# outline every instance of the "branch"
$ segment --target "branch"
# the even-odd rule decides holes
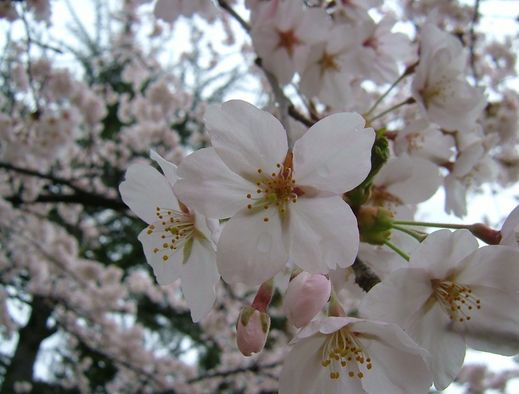
[[[126,206],[120,199],[112,199],[96,193],[85,190],[73,184],[70,180],[58,177],[48,174],[44,174],[37,171],[20,167],[4,162],[0,162],[0,168],[1,168],[21,174],[51,181],[55,184],[64,185],[76,192],[72,194],[51,194],[38,196],[35,200],[27,201],[23,200],[20,196],[9,196],[4,198],[15,206],[23,204],[38,203],[72,203],[81,204],[85,206],[101,207],[118,211],[128,211]]]
[[[354,263],[352,266],[355,276],[355,281],[364,291],[368,292],[374,286],[381,281],[379,277],[364,263],[358,258],[356,258]]]
[[[121,201],[117,199],[112,199],[96,194],[88,192],[82,192],[84,193],[64,194],[51,194],[39,195],[36,199],[28,201],[23,200],[20,196],[8,196],[3,198],[15,206],[37,203],[55,203],[78,204],[85,206],[89,206],[97,208],[105,208],[123,212],[128,210],[127,206]]]
[[[259,363],[254,363],[250,365],[245,367],[241,367],[229,370],[212,372],[208,372],[204,374],[198,376],[187,381],[190,384],[198,382],[202,380],[209,379],[217,377],[225,377],[236,374],[248,372],[261,372],[261,370],[266,369],[274,368],[280,365],[280,362],[273,362],[273,363],[262,365],[257,364]]]
[[[218,0],[218,5],[231,15],[242,27],[247,33],[250,33],[250,27],[246,21],[224,0]]]
[[[475,86],[477,86],[479,78],[477,74],[475,65],[476,61],[475,48],[476,37],[475,28],[479,20],[479,14],[480,0],[475,0],[473,16],[471,21],[469,33],[470,39],[469,51],[470,57],[470,64],[473,76]]]

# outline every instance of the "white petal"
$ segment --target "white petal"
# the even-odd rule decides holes
[[[481,310],[473,309],[470,314],[472,320],[455,326],[454,330],[463,334],[469,346],[478,350],[509,356],[516,355],[519,351],[519,293],[514,293],[506,292],[499,289],[480,286],[472,286],[473,296],[481,301]]]
[[[501,242],[502,245],[517,246],[518,242],[516,239],[515,229],[519,227],[519,206],[517,206],[508,216],[503,224],[501,229],[501,233],[503,238]]]
[[[217,218],[226,218],[231,216],[249,203],[246,197],[247,193],[253,193],[256,189],[256,185],[246,180],[229,170],[213,148],[206,148],[197,151],[184,158],[178,169],[178,173],[182,178],[174,186],[175,193],[182,202],[208,217]]]
[[[297,184],[311,186],[318,189],[339,194],[352,189],[362,182],[368,174],[371,168],[371,150],[375,136],[373,129],[364,127],[366,121],[357,113],[337,113],[329,116],[321,120],[311,127],[294,145],[294,171]]]
[[[215,290],[215,286],[219,279],[219,275],[216,266],[216,254],[208,240],[199,240],[194,238],[191,254],[187,261],[182,265],[181,270],[182,290],[191,311],[192,320],[196,322],[200,321],[211,309],[214,303],[216,297]]]
[[[155,151],[150,149],[150,157],[158,163],[171,186],[173,186],[178,179],[177,172],[177,166],[174,164],[166,160]]]
[[[166,285],[172,283],[180,277],[181,267],[183,255],[181,250],[164,252],[162,246],[164,241],[157,233],[147,234],[147,228],[143,229],[138,236],[139,241],[142,243],[147,262],[152,266],[157,282],[161,285]],[[164,262],[163,257],[164,255],[168,256],[168,260]],[[155,253],[154,249],[159,249],[159,252]]]
[[[290,257],[293,262],[309,273],[326,273],[331,269],[338,267],[347,267],[352,264],[357,254],[359,242],[357,222],[349,206],[339,197],[333,197],[324,198],[299,198],[296,202],[291,204],[289,209]]]
[[[480,248],[472,254],[468,256],[459,264],[461,271],[456,279],[459,283],[467,285],[481,285],[500,289],[506,291],[515,292],[519,292],[519,250],[513,247],[503,246],[495,246],[491,245]]]
[[[284,239],[282,224],[277,209],[272,208],[258,213],[251,213],[246,209],[241,211],[231,218],[224,226],[219,240],[217,252],[217,262],[219,271],[225,282],[234,283],[240,282],[250,286],[258,285],[270,278],[283,269],[288,259],[288,254]],[[268,222],[264,222],[264,218],[268,218]]]
[[[267,173],[275,171],[277,163],[282,164],[286,156],[288,148],[286,132],[280,122],[271,114],[261,110],[252,105],[240,100],[232,100],[220,105],[212,105],[207,108],[205,115],[205,120],[211,139],[211,143],[227,166],[236,173],[250,180],[254,180],[257,176],[257,170],[261,169]]]
[[[328,369],[321,366],[321,348],[324,343],[324,337],[318,336],[315,336],[301,340],[297,343],[285,359],[282,371],[280,377],[279,390],[279,394],[315,394],[324,392],[322,386],[320,389],[320,375],[326,374],[328,379]]]
[[[387,178],[384,185],[389,193],[397,198],[405,204],[415,204],[428,200],[437,190],[442,182],[437,165],[427,160],[419,158],[413,158],[406,156],[402,156],[391,160],[385,165],[375,179],[375,184],[379,185],[379,179],[383,177]],[[407,175],[397,179],[398,174]],[[388,173],[394,173],[393,177]]]
[[[423,312],[424,305],[432,294],[432,289],[429,275],[425,270],[417,268],[402,268],[393,272],[385,279],[370,290],[361,303],[360,310],[362,316],[373,319],[395,323],[405,329],[416,319],[420,317]]]
[[[133,164],[128,169],[125,176],[125,180],[120,184],[119,189],[122,199],[138,217],[149,224],[157,221],[156,210],[157,207],[168,209],[179,210],[178,202],[166,178],[151,166],[143,164]]]
[[[409,265],[413,267],[420,267],[429,271],[433,278],[441,279],[445,279],[448,274],[457,267],[461,260],[477,249],[479,245],[475,237],[467,230],[458,230],[454,232],[447,230],[440,230],[432,233],[422,242],[420,247],[411,255]]]
[[[455,378],[461,369],[466,351],[466,347],[464,339],[462,335],[450,331],[450,319],[436,301],[432,306],[420,319],[416,319],[414,324],[406,330],[411,337],[421,346],[429,351],[431,364],[430,366],[435,386],[439,390],[445,389]]]
[[[421,348],[399,327],[393,324],[369,321],[363,321],[352,325],[353,330],[360,332],[359,340],[366,350],[367,356],[372,359],[373,368],[366,371],[364,377],[361,381],[363,388],[369,393],[404,394],[426,393],[432,382],[432,377],[425,361],[429,354]]]

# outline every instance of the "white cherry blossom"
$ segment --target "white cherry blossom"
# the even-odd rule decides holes
[[[299,332],[293,342],[293,348],[286,358],[281,372],[279,394],[337,394],[341,393],[362,394],[366,393],[373,394],[385,393],[392,394],[414,394],[427,393],[432,380],[424,360],[427,356],[426,352],[415,344],[397,325],[347,317],[325,317],[314,321]]]
[[[243,101],[230,101],[221,105],[215,105],[208,108],[205,119],[213,147],[199,150],[184,159],[179,168],[181,178],[175,186],[175,191],[182,201],[211,218],[231,218],[224,226],[218,245],[217,261],[220,272],[225,281],[257,285],[281,271],[289,259],[308,273],[324,273],[337,267],[345,267],[352,264],[358,248],[358,232],[356,220],[350,208],[342,199],[342,193],[355,187],[368,175],[371,166],[370,153],[374,138],[374,130],[364,128],[365,121],[359,114],[341,113],[324,118],[309,129],[294,145],[293,152],[288,149],[286,132],[276,118]]]
[[[287,0],[276,5],[275,12],[261,13],[262,17],[256,20],[252,27],[251,35],[254,46],[262,61],[263,66],[277,77],[279,83],[283,85],[290,82],[295,72],[301,70],[305,65],[307,57],[310,52],[311,45],[315,44],[324,39],[327,31],[330,27],[330,22],[324,10],[320,9],[305,9],[300,0]],[[271,8],[269,2],[259,7]]]
[[[431,234],[411,256],[408,267],[394,271],[368,293],[361,306],[361,314],[367,317],[397,323],[420,345],[431,353],[430,365],[436,388],[442,390],[454,380],[462,366],[467,344],[476,349],[507,355],[516,354],[519,350],[519,286],[517,279],[519,272],[519,250],[505,246],[486,246],[478,249],[478,241],[468,230],[459,230],[452,233],[448,230],[441,230]]]
[[[121,183],[119,189],[123,200],[137,216],[149,225],[137,236],[143,247],[147,261],[152,267],[159,285],[167,285],[180,278],[184,295],[190,308],[193,321],[198,322],[210,311],[215,299],[215,286],[219,279],[216,264],[215,248],[210,227],[216,225],[177,200],[172,188],[177,179],[176,166],[152,151],[151,156],[160,166],[164,175],[149,165],[141,164],[133,164],[127,169],[125,181]]]
[[[421,33],[420,62],[416,69],[415,75],[412,86],[413,96],[416,100],[423,115],[429,120],[448,130],[471,131],[486,104],[486,99],[481,88],[475,88],[467,83],[464,72],[467,62],[467,55],[458,39],[451,35],[442,31],[431,23],[425,23]]]

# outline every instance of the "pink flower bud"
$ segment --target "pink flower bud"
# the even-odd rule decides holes
[[[257,310],[250,306],[246,306],[242,308],[237,324],[237,345],[241,353],[246,356],[249,356],[253,353],[259,353],[264,347],[270,327],[270,318],[268,314]]]
[[[321,274],[311,274],[306,272],[302,272],[290,281],[284,300],[284,310],[289,321],[295,326],[299,328],[306,325],[319,313],[330,297],[331,289],[331,284],[328,278]]]

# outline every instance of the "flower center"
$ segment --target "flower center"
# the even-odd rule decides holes
[[[277,163],[275,172],[274,170],[269,176],[260,167],[257,171],[260,176],[256,184],[257,188],[255,193],[247,193],[246,198],[252,201],[246,207],[252,212],[257,212],[263,210],[267,210],[273,206],[277,207],[279,213],[282,218],[286,214],[288,203],[296,203],[299,196],[305,194],[300,188],[296,186],[293,177],[293,154],[289,152],[283,164]],[[270,220],[266,216],[263,221],[267,222]]]
[[[356,332],[352,332],[346,327],[344,327],[328,336],[322,349],[322,353],[321,366],[330,369],[329,377],[334,380],[339,379],[341,371],[344,369],[347,374],[350,378],[357,378],[362,379],[367,371],[372,369],[372,364],[371,360],[367,355],[362,346],[358,338],[359,334]]]
[[[318,63],[321,68],[321,74],[324,74],[324,72],[329,71],[340,71],[341,69],[339,65],[336,60],[336,56],[335,55],[324,52],[321,58]]]
[[[474,296],[471,288],[467,286],[461,285],[449,280],[443,280],[433,279],[431,282],[435,298],[453,321],[463,322],[471,320],[472,311],[481,309],[480,300]]]
[[[301,44],[293,29],[286,31],[282,31],[278,30],[278,41],[277,48],[284,48],[287,52],[292,57],[295,46]]]
[[[182,246],[191,239],[194,233],[194,219],[193,215],[187,212],[182,212],[171,209],[156,207],[156,213],[157,221],[147,227],[147,235],[159,237],[162,241],[161,247],[156,247],[152,250],[154,254],[162,253],[163,262],[167,262],[172,254],[177,251],[178,248]]]

